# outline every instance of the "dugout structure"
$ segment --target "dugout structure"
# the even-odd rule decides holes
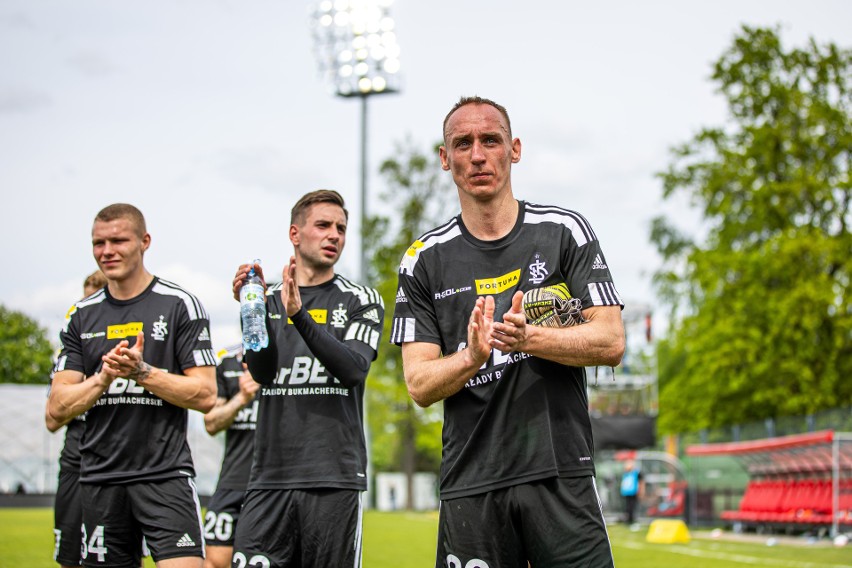
[[[814,432],[740,442],[703,444],[689,446],[686,450],[687,456],[698,459],[725,456],[735,458],[747,473],[748,480],[737,508],[722,511],[719,518],[737,528],[763,530],[808,531],[829,532],[833,537],[852,528],[852,434],[825,430]]]

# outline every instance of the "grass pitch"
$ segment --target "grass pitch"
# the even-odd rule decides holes
[[[712,539],[707,532],[692,531],[692,542],[685,544],[651,544],[646,542],[647,526],[635,532],[621,525],[609,526],[616,566],[620,568],[848,568],[852,565],[852,544],[842,548],[833,547],[826,539],[810,543],[803,539],[776,539],[770,542],[767,536],[733,540],[726,537]],[[364,546],[363,567],[368,568],[418,568],[434,566],[437,520],[437,513],[386,513],[367,511],[364,520]],[[56,568],[53,558],[52,510],[47,508],[17,509],[0,509],[0,567]],[[154,563],[148,558],[146,566],[153,567]]]

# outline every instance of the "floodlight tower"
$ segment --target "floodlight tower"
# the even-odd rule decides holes
[[[312,29],[316,54],[320,69],[328,81],[333,94],[346,98],[359,98],[361,110],[360,138],[360,231],[361,235],[360,282],[367,285],[367,257],[364,242],[367,213],[367,176],[368,100],[371,96],[399,92],[400,51],[396,38],[394,22],[388,12],[393,0],[321,0],[312,10]]]

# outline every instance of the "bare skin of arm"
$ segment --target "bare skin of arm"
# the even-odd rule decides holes
[[[132,379],[153,394],[179,407],[196,410],[205,413],[212,409],[216,401],[215,367],[211,366],[192,367],[183,370],[183,375],[173,374],[151,366],[143,361],[142,356],[144,345],[144,333],[140,332],[133,347],[129,347],[129,342],[125,340],[103,357],[104,369],[118,377]]]
[[[87,379],[82,373],[75,371],[58,371],[54,376],[47,405],[46,420],[49,430],[52,425],[58,425],[57,428],[70,422],[73,418],[82,414],[92,407],[109,386],[116,376],[102,370]]]
[[[624,331],[618,306],[602,306],[589,308],[583,312],[588,322],[583,325],[565,328],[546,328],[527,325],[521,306],[523,293],[519,292],[513,297],[511,309],[504,315],[502,323],[493,321],[494,302],[492,297],[479,298],[471,313],[468,326],[468,341],[465,349],[446,357],[441,357],[439,345],[421,342],[403,343],[402,348],[404,374],[410,395],[418,405],[425,407],[459,392],[465,384],[487,360],[493,348],[505,352],[520,351],[565,365],[580,366],[603,365],[614,366],[620,362],[624,349]]]
[[[230,427],[233,423],[239,411],[252,402],[259,386],[252,378],[243,363],[244,372],[239,379],[239,391],[229,400],[223,397],[218,397],[215,407],[204,416],[205,429],[211,436]]]

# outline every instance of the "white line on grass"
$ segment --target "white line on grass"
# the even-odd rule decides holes
[[[694,549],[678,546],[673,546],[665,549],[668,552],[696,557],[713,558],[732,561],[736,562],[766,566],[770,565],[794,568],[849,568],[849,565],[840,565],[806,562],[806,563],[767,558],[761,558],[736,554],[709,551],[698,549]],[[616,548],[620,546],[637,550],[647,550],[659,545],[649,545],[637,542],[620,542],[613,545]]]

